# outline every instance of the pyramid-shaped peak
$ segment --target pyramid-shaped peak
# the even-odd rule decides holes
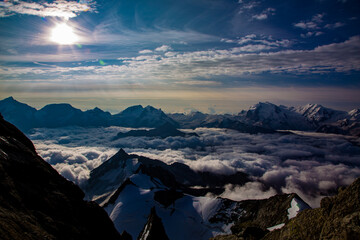
[[[120,148],[119,151],[113,156],[128,156],[128,154],[122,149],[124,148]]]

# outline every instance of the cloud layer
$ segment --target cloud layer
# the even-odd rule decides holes
[[[343,42],[319,46],[312,50],[288,50],[282,49],[292,43],[286,40],[255,39],[250,35],[238,40],[239,44],[247,43],[246,45],[238,46],[225,50],[212,50],[188,52],[183,53],[170,51],[170,46],[164,45],[155,49],[157,54],[143,54],[150,51],[142,51],[140,56],[125,58],[118,58],[117,64],[113,64],[89,66],[65,67],[57,66],[49,67],[45,66],[27,67],[0,67],[0,76],[14,78],[29,76],[46,80],[50,76],[57,77],[60,73],[64,79],[71,75],[71,80],[78,77],[88,81],[99,75],[106,76],[108,84],[114,80],[139,81],[145,85],[145,80],[172,82],[181,80],[208,79],[222,76],[233,77],[245,76],[249,74],[278,73],[306,74],[339,72],[340,73],[348,73],[352,71],[360,71],[360,36],[355,36]],[[37,60],[37,56],[32,56],[33,60]]]
[[[85,0],[81,1],[70,1],[58,0],[51,2],[33,2],[13,0],[8,1],[0,2],[0,17],[7,17],[11,16],[15,14],[20,14],[33,15],[43,17],[61,17],[67,19],[76,17],[78,13],[82,12],[91,11],[95,10],[93,1],[89,1]]]
[[[120,131],[127,131],[128,129],[116,127],[87,129],[81,128],[49,129],[39,129],[30,135],[36,146],[38,152],[64,176],[71,180],[80,184],[89,176],[89,171],[96,167],[117,151],[121,146],[128,152],[161,160],[169,164],[176,162],[185,163],[195,170],[229,174],[239,171],[248,173],[253,181],[241,187],[237,186],[227,185],[226,190],[222,196],[237,200],[269,197],[277,193],[296,192],[306,201],[313,206],[318,206],[321,197],[335,191],[338,186],[350,184],[356,177],[360,176],[360,164],[358,160],[360,156],[360,148],[339,137],[319,135],[311,136],[288,134],[266,134],[250,135],[222,129],[212,129],[200,128],[195,130],[200,137],[183,138],[179,137],[171,137],[164,139],[159,139],[140,137],[136,138],[132,137],[112,141],[111,139]]]

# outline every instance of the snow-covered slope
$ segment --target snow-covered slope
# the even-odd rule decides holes
[[[202,191],[202,196],[189,194],[189,189],[195,187],[204,175],[188,170],[184,166],[172,165],[167,165],[156,160],[128,155],[121,149],[117,154],[92,171],[87,184],[84,188],[87,199],[97,201],[106,211],[114,223],[117,230],[121,233],[125,231],[131,235],[133,239],[144,238],[148,232],[149,227],[149,220],[155,211],[160,220],[165,232],[169,239],[175,240],[179,239],[207,239],[219,234],[230,233],[230,228],[237,220],[248,219],[252,216],[267,216],[260,226],[270,227],[288,220],[288,209],[291,209],[291,201],[295,195],[284,195],[266,200],[254,200],[237,202],[217,197],[212,197],[204,195],[213,188],[203,188],[207,191]],[[214,175],[213,178],[218,178],[217,182],[223,185],[231,182],[231,178],[224,182],[223,176]],[[210,184],[217,181],[213,179]],[[188,185],[181,184],[185,181]],[[187,180],[186,172],[189,176]]]

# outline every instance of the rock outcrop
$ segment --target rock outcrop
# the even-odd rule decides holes
[[[257,203],[246,211],[252,214],[247,222],[243,216],[232,228],[232,235],[215,236],[214,240],[260,239],[269,240],[284,240],[290,239],[294,240],[343,239],[352,240],[360,239],[360,177],[356,181],[346,188],[340,188],[338,194],[332,197],[327,197],[322,199],[320,208],[312,209],[306,209],[300,212],[294,217],[288,220],[278,210],[279,216],[271,214],[277,212],[276,207],[287,203],[279,200],[280,205],[273,201],[269,201],[262,206]],[[272,231],[265,232],[264,224],[275,216],[276,222],[284,222],[284,224],[280,225]],[[253,212],[254,207],[258,207],[258,211]],[[274,200],[281,196],[274,196],[273,199]]]
[[[316,209],[306,210],[300,213],[282,228],[274,231],[266,235],[264,239],[314,239],[360,239],[360,177],[353,183],[344,189],[339,189],[339,193],[336,196],[323,198],[321,202],[321,207]]]
[[[160,240],[158,239],[165,240],[169,240],[169,239],[166,233],[161,219],[157,216],[156,211],[154,206],[151,210],[147,223],[145,224],[144,228],[139,235],[138,240]]]

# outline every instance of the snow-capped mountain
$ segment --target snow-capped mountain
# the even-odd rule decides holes
[[[195,172],[183,164],[168,165],[162,162],[134,155],[128,155],[122,150],[91,172],[89,180],[83,188],[88,199],[97,201],[106,211],[113,221],[116,228],[120,233],[125,231],[131,235],[133,239],[139,239],[152,232],[149,222],[155,219],[159,234],[165,235],[170,239],[174,240],[181,239],[208,239],[218,234],[229,233],[232,225],[238,220],[250,219],[266,229],[290,220],[289,214],[296,215],[299,211],[309,207],[305,204],[299,205],[304,202],[294,194],[281,195],[265,200],[256,200],[235,202],[227,199],[205,196],[206,192],[221,193],[220,187],[228,183],[243,184],[243,180],[237,182],[233,180],[238,178],[225,178],[221,175],[212,175],[213,180],[205,174]]]
[[[280,106],[267,102],[265,103],[259,103],[249,108],[249,110],[243,110],[238,115],[238,121],[246,123],[249,125],[258,126],[274,130],[297,130],[314,131],[328,133],[333,133],[347,135],[359,136],[360,132],[360,123],[359,110],[353,110],[348,112],[330,109],[317,104],[308,104],[297,108],[293,107]]]
[[[344,111],[339,111],[324,107],[322,105],[316,104],[307,104],[307,105],[294,108],[292,110],[298,113],[299,113],[307,119],[310,123],[314,123],[315,125],[319,125],[323,123],[330,122],[335,122],[348,116],[348,113]]]
[[[310,130],[314,128],[314,126],[306,120],[306,118],[300,114],[285,106],[280,105],[280,106],[267,102],[263,103],[261,102],[249,108],[249,110],[240,112],[238,115],[239,120],[249,124],[275,130]]]

